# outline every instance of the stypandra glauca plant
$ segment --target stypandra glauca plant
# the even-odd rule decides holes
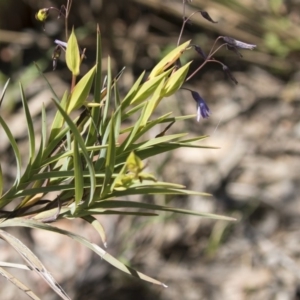
[[[15,156],[17,171],[15,181],[9,189],[4,189],[3,176],[0,167],[0,237],[14,248],[25,261],[24,265],[0,261],[0,273],[34,300],[40,297],[7,271],[8,267],[37,272],[62,299],[71,299],[55,280],[32,251],[19,240],[4,229],[11,227],[25,227],[53,232],[64,235],[89,248],[110,264],[124,272],[146,281],[166,287],[163,283],[134,270],[108,253],[106,233],[97,215],[115,215],[153,217],[162,212],[172,212],[215,219],[234,220],[228,217],[181,209],[170,206],[149,204],[142,201],[138,202],[130,199],[130,195],[204,195],[203,193],[187,190],[180,184],[157,181],[156,177],[145,169],[147,162],[159,155],[183,147],[206,148],[198,144],[205,136],[187,138],[185,133],[168,134],[168,129],[176,122],[182,122],[195,116],[172,116],[172,111],[155,119],[153,114],[160,102],[177,92],[181,88],[189,91],[197,104],[197,119],[209,117],[210,110],[198,92],[184,86],[206,63],[218,63],[234,82],[236,81],[227,66],[212,57],[223,46],[238,53],[238,48],[253,49],[255,45],[247,44],[228,37],[218,37],[207,56],[200,47],[188,41],[181,43],[182,35],[185,26],[197,12],[209,21],[214,22],[206,11],[197,11],[186,18],[185,13],[186,0],[183,1],[183,23],[177,46],[150,71],[148,76],[143,72],[123,98],[118,91],[118,82],[122,75],[123,70],[117,75],[112,74],[110,61],[108,57],[107,74],[102,74],[101,34],[98,26],[96,39],[97,53],[95,65],[79,80],[80,68],[86,49],[80,50],[74,30],[68,31],[68,18],[73,2],[69,0],[60,8],[51,7],[41,9],[36,15],[37,19],[44,23],[52,12],[65,19],[65,28],[66,42],[55,40],[53,63],[54,70],[61,52],[65,52],[66,64],[72,75],[70,87],[62,96],[57,94],[37,65],[37,69],[48,84],[57,111],[50,128],[46,127],[49,117],[44,106],[41,113],[41,141],[37,144],[33,123],[22,84],[20,82],[20,93],[27,125],[29,144],[29,152],[26,169],[21,169],[22,163],[18,145],[5,121],[0,115],[0,124],[8,138]],[[67,218],[71,222],[81,219],[91,224],[102,239],[102,246],[90,242],[78,234],[54,226],[55,221]],[[180,60],[183,53],[191,49],[195,50],[203,57],[203,62],[194,73],[188,75],[191,62],[181,65]],[[159,125],[164,128],[159,135],[153,136],[149,133],[152,128]],[[131,126],[126,125],[133,115],[137,117],[137,121]],[[0,100],[2,104],[9,81],[4,86]],[[58,196],[52,200],[47,196],[54,191]],[[218,48],[213,49],[219,41],[224,41]]]

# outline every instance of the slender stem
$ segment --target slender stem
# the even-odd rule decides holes
[[[65,22],[65,28],[66,42],[68,39],[68,20],[70,11],[72,4],[72,0],[68,0],[67,3],[66,11]]]
[[[65,17],[66,17],[64,13],[62,13],[62,11],[55,7],[49,7],[49,10],[53,10],[57,11],[57,12]]]
[[[216,44],[219,39],[223,38],[224,37],[220,36],[214,41],[214,43],[210,51],[208,56],[211,56],[212,54],[212,52]]]
[[[183,0],[183,13],[182,11],[183,17],[182,15],[183,21],[180,33],[178,38],[177,45],[178,46],[179,46],[181,38],[182,38],[182,36],[186,22],[185,14],[185,10],[186,0]]]
[[[76,84],[76,75],[72,75],[71,89],[71,93],[72,92]]]
[[[177,46],[179,46],[185,26],[188,21],[191,20],[191,19],[195,14],[200,12],[201,14],[201,10],[193,11],[195,12],[191,13],[188,17],[185,17],[185,6],[186,0],[183,0],[183,22],[179,36],[177,44]]]
[[[220,50],[223,46],[227,45],[227,43],[224,43],[222,44],[215,50],[211,53],[209,54],[208,59],[212,58],[213,55]]]
[[[219,63],[223,65],[222,63],[218,61],[213,59],[213,55],[218,51],[224,46],[228,44],[225,43],[219,46],[216,50],[212,51],[216,43],[216,41],[221,37],[218,37],[215,41],[213,46],[209,54],[203,63],[190,75],[189,76],[185,81],[186,82],[192,78],[195,74],[199,72],[199,70],[203,68],[205,64],[207,64],[209,62],[215,62]]]

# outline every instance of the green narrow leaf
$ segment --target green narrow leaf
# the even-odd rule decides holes
[[[82,200],[83,192],[84,190],[83,185],[84,187],[83,176],[82,163],[79,148],[78,143],[76,139],[74,139],[73,146],[74,167],[74,171],[75,189],[75,203],[77,207]]]
[[[102,61],[102,45],[100,29],[99,24],[97,24],[97,31],[96,54],[96,68],[95,72],[94,89],[94,102],[98,104],[102,103],[101,102],[101,83]],[[88,131],[88,135],[86,140],[88,141],[87,144],[90,145],[94,144],[97,138],[99,127],[100,120],[101,116],[101,107],[95,107],[91,109],[91,118],[90,127]],[[91,121],[93,120],[94,122]]]
[[[19,184],[20,183],[21,175],[21,166],[22,166],[21,162],[21,158],[17,143],[16,142],[10,130],[5,122],[1,116],[0,114],[0,124],[3,128],[7,136],[12,147],[14,152],[17,165],[17,173],[15,181],[14,186]]]
[[[38,275],[42,277],[49,286],[62,298],[66,300],[70,300],[71,299],[62,288],[55,280],[52,276],[43,265],[40,260],[36,257],[34,253],[18,239],[13,236],[5,231],[1,230],[0,231],[0,235],[2,239],[3,239],[13,247],[21,256],[32,268]]]
[[[64,122],[64,120],[62,116],[59,112],[57,112],[52,123],[51,129],[48,143],[52,143],[51,142],[58,134],[63,126]],[[61,107],[65,110],[66,110],[69,100],[69,95],[68,91],[65,91],[62,98],[60,102]]]
[[[99,24],[97,24],[97,39],[96,48],[97,46],[96,53],[96,72],[94,90],[94,100],[95,102],[100,104],[101,100],[101,82],[102,62],[102,45],[100,29]]]
[[[10,81],[10,77],[6,82],[2,91],[0,98],[0,108],[2,103],[2,102],[4,98],[6,91]]]
[[[79,48],[78,44],[77,39],[74,32],[74,28],[73,28],[68,41],[66,51],[66,63],[70,71],[72,72],[73,76],[75,76],[79,75],[80,71],[80,55]]]
[[[111,102],[111,97],[112,89],[111,91],[112,83],[112,78],[111,65],[111,61],[110,57],[108,57],[107,70],[107,93],[104,107],[103,112],[100,130],[101,134],[103,135],[105,128],[106,121],[108,116],[108,112]]]
[[[137,134],[140,129],[141,126],[140,125],[142,121],[144,115],[146,111],[147,105],[147,103],[145,103],[143,109],[139,118],[135,124],[135,125],[129,135],[124,141],[120,147],[119,151],[123,151],[127,149],[133,142],[134,141]]]
[[[168,135],[149,140],[145,142],[140,144],[140,145],[135,149],[140,150],[156,145],[159,146],[159,144],[165,143],[175,139],[178,139],[187,135],[187,133],[179,133],[181,134]]]
[[[162,98],[161,96],[161,92],[164,86],[165,82],[163,79],[157,87],[153,95],[149,101],[148,100],[144,115],[142,116],[141,127],[144,127],[147,123],[149,119],[152,115],[155,109],[158,105]]]
[[[0,165],[0,199],[2,196],[4,187],[3,176],[1,165],[1,162]]]
[[[51,85],[46,77],[37,63],[34,63],[40,75],[43,77],[47,84],[53,96],[53,98],[57,100],[58,102],[59,100],[59,99],[57,95]]]
[[[26,168],[22,177],[22,182],[26,181],[31,177],[32,167],[35,156],[35,135],[34,130],[32,117],[31,117],[27,101],[22,84],[20,81],[19,85],[22,102],[25,114],[26,120],[26,124],[28,133],[29,141],[29,155],[28,162]]]
[[[29,288],[15,277],[10,273],[1,267],[0,268],[0,274],[4,277],[21,290],[29,297],[34,300],[40,300],[40,299],[37,295],[33,293],[31,289]]]
[[[105,166],[105,176],[101,192],[100,197],[103,197],[110,189],[111,180],[115,165],[116,148],[115,133],[114,115],[112,115],[110,122],[110,127],[108,144],[108,148],[106,149]]]
[[[134,98],[140,87],[141,81],[143,80],[145,73],[145,71],[143,71],[143,72],[135,82],[129,91],[126,96],[123,100],[122,103],[122,107],[123,109],[127,107],[131,102],[133,98]]]
[[[144,134],[148,132],[156,125],[161,123],[165,123],[165,120],[173,113],[171,112],[151,121],[148,121],[146,125],[142,128],[141,129],[138,133],[138,138],[142,136]],[[132,130],[131,129],[130,127],[123,130],[122,129],[122,133]],[[171,122],[175,122],[175,120]],[[151,141],[153,139],[152,137]]]
[[[56,102],[54,98],[54,102],[56,106],[62,115],[71,130],[74,135],[74,139],[76,139],[81,149],[83,155],[84,155],[90,174],[90,184],[91,182],[90,191],[90,203],[92,200],[96,185],[95,173],[92,161],[91,160],[88,153],[83,139],[81,135],[76,126],[70,118],[57,101]]]
[[[188,47],[190,43],[190,40],[186,42],[179,46],[174,49],[169,53],[154,67],[149,76],[148,79],[151,79],[157,76],[167,69],[176,62],[176,61]]]
[[[127,119],[132,115],[144,107],[145,103],[143,102],[141,103],[133,106],[132,109],[131,109],[126,112],[123,112],[122,110],[122,121],[126,120]]]
[[[190,215],[203,217],[213,219],[232,221],[237,221],[234,218],[225,216],[208,213],[204,213],[191,210],[182,209],[171,207],[151,204],[139,202],[129,201],[113,200],[112,202],[111,200],[107,201],[105,200],[100,202],[96,202],[92,205],[91,209],[98,207],[101,208],[128,208],[145,209],[159,211],[164,211]],[[190,192],[192,191],[187,191]]]
[[[116,210],[98,209],[90,209],[82,211],[81,210],[78,214],[80,216],[82,215],[80,214],[93,215],[108,215],[133,216],[144,216],[148,217],[159,216],[159,214],[155,213],[144,212],[138,211],[140,212],[130,211],[120,211]],[[69,216],[72,217],[72,215]],[[75,215],[77,216],[77,214]]]
[[[85,220],[92,225],[99,234],[103,243],[105,247],[106,249],[107,247],[107,240],[105,231],[103,227],[99,221],[94,217],[89,215],[82,217]]]
[[[45,105],[43,103],[42,107],[42,111],[41,126],[42,130],[41,131],[41,146],[43,152],[46,147],[47,139],[47,118]]]
[[[115,267],[124,272],[135,277],[148,282],[166,287],[163,283],[152,278],[144,274],[139,272],[128,266],[127,266],[112,256],[107,252],[97,245],[93,243],[91,243],[87,240],[79,235],[72,233],[68,231],[39,222],[28,219],[16,219],[12,220],[7,220],[1,223],[0,222],[0,227],[13,227],[17,226],[26,227],[45,230],[62,234],[69,237],[73,239],[92,250],[102,258]]]
[[[72,92],[70,97],[70,101],[68,106],[67,109],[67,114],[83,106],[90,92],[94,77],[96,69],[95,65],[82,79],[77,83]]]
[[[46,161],[51,160],[52,160],[52,158],[48,156],[50,156],[54,150],[64,144],[63,143],[63,142],[66,135],[69,130],[69,128],[67,127],[65,127],[58,133],[56,137],[54,137],[52,141],[48,143],[48,144],[44,150],[42,160],[43,166],[47,164]]]
[[[147,159],[147,158],[155,156],[159,154],[169,152],[173,150],[175,150],[182,147],[193,148],[206,148],[202,146],[192,145],[194,146],[182,144],[177,142],[169,142],[167,143],[161,143],[158,145],[151,146],[140,150],[137,147],[137,153],[141,159]]]
[[[161,82],[162,81],[166,78],[168,77],[172,70],[169,70],[165,72],[154,78],[148,80],[144,83],[141,86],[136,94],[131,101],[130,104],[132,104],[136,105],[147,99],[147,98],[151,96],[151,95],[157,88]]]
[[[182,85],[185,81],[187,73],[188,73],[189,67],[192,62],[187,63],[187,64],[180,68],[169,77],[162,91],[162,96],[164,97],[168,97],[174,94]]]
[[[119,136],[121,127],[121,119],[122,109],[120,97],[118,89],[118,87],[117,82],[114,87],[114,95],[116,103],[115,104],[117,108],[115,113],[114,115],[115,123],[114,128],[115,126],[115,141],[118,141]]]

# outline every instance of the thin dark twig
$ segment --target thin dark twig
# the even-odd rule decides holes
[[[180,33],[178,38],[177,45],[178,46],[179,46],[185,26],[186,22],[185,13],[185,8],[186,0],[183,0],[183,13],[182,11],[183,17],[182,15],[183,21]]]
[[[192,78],[195,74],[199,72],[199,70],[203,68],[206,63],[211,62],[216,62],[217,60],[212,59],[213,55],[218,51],[224,46],[227,44],[225,43],[221,45],[218,48],[212,52],[212,50],[211,50],[209,55],[208,55],[206,60],[190,75],[189,76],[186,80],[186,82]],[[217,38],[214,44],[215,46],[216,41],[220,38]]]

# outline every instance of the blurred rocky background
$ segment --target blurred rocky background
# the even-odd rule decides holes
[[[211,117],[198,123],[195,119],[182,122],[171,128],[175,132],[189,131],[190,136],[210,135],[202,144],[217,149],[181,149],[148,164],[150,170],[164,180],[184,184],[190,189],[211,193],[210,197],[196,197],[148,198],[157,203],[171,201],[175,206],[236,217],[238,222],[233,223],[167,214],[151,219],[142,218],[100,217],[108,236],[108,251],[118,258],[150,276],[157,278],[168,285],[167,289],[147,284],[121,273],[81,246],[63,237],[40,231],[12,229],[13,233],[33,250],[73,299],[160,300],[198,300],[202,299],[247,300],[274,299],[279,300],[300,299],[300,88],[300,2],[296,0],[210,0],[193,0],[187,7],[187,15],[198,9],[205,10],[219,23],[213,24],[196,14],[184,32],[183,41],[191,39],[208,53],[218,35],[226,35],[258,46],[254,51],[241,51],[243,58],[239,58],[235,53],[223,49],[215,56],[230,68],[240,84],[236,85],[226,78],[217,64],[208,65],[185,86],[200,92],[212,111]],[[84,62],[83,73],[94,62],[96,22],[100,24],[103,42],[103,58],[104,72],[108,55],[112,57],[114,73],[127,66],[120,83],[121,91],[125,94],[142,70],[150,70],[161,57],[176,45],[182,22],[182,0],[74,0],[69,26],[74,25],[81,47],[87,49],[87,58]],[[51,57],[56,37],[64,41],[63,20],[58,20],[52,12],[44,28],[33,18],[38,9],[51,6],[60,7],[65,1],[23,0],[0,0],[0,91],[9,76],[11,83],[1,108],[1,113],[14,133],[25,156],[28,148],[18,84],[21,80],[25,87],[31,112],[39,127],[40,108],[43,101],[51,113],[51,95],[32,62],[38,62],[59,95],[70,85],[70,75],[65,66],[63,58],[59,61],[57,70],[53,72]],[[175,96],[165,99],[158,108],[157,115],[172,111],[175,115],[195,113],[195,104],[188,91],[179,91]],[[58,299],[36,275],[14,269],[13,273],[30,287],[43,299]],[[7,185],[13,180],[14,163],[7,140],[0,132],[0,158]],[[57,224],[61,227],[79,233],[96,243],[101,243],[95,231],[81,222],[64,221]],[[26,299],[24,295],[0,276],[0,300]],[[19,256],[0,240],[0,261],[21,262]],[[201,63],[201,57],[191,51],[187,59],[194,59],[193,70]]]

